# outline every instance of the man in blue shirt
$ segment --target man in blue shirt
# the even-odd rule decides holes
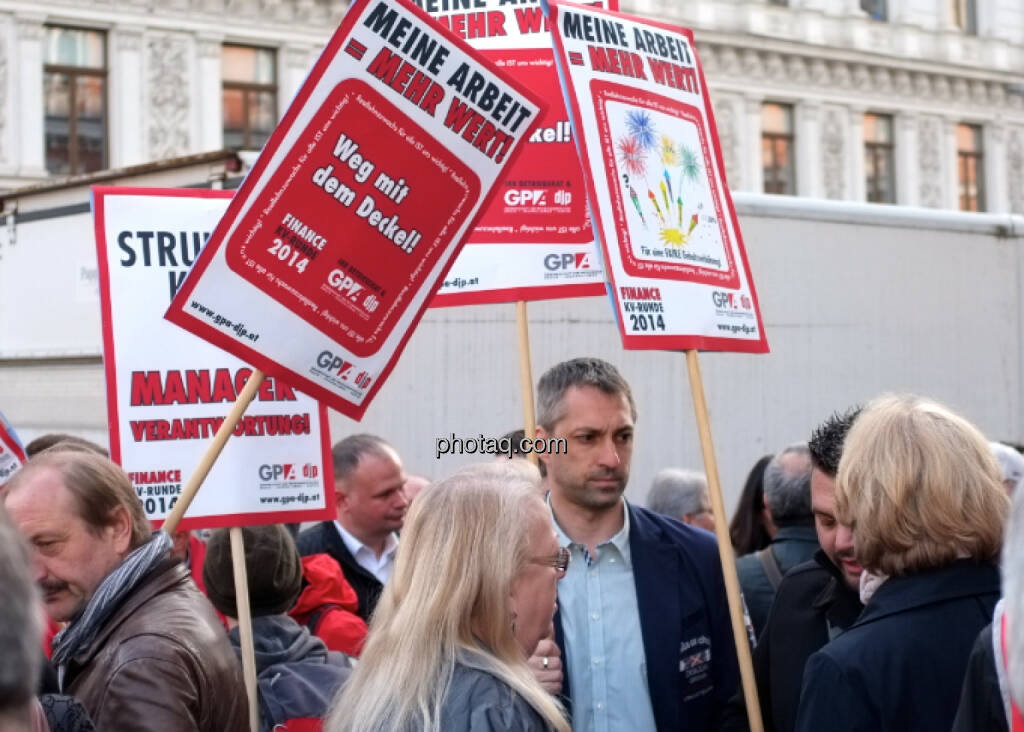
[[[554,635],[562,651],[566,682],[563,690],[577,732],[644,732],[656,730],[712,730],[724,705],[736,689],[739,676],[716,540],[709,534],[627,503],[623,496],[629,474],[636,409],[629,386],[611,363],[584,357],[556,365],[542,376],[538,385],[538,437],[564,439],[565,450],[539,455],[546,468],[545,484],[558,538],[574,555],[567,574],[560,582]]]

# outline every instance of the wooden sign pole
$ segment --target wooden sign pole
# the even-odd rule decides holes
[[[721,488],[697,351],[692,348],[685,353],[691,390],[714,518],[715,527],[730,612],[730,616],[738,657],[750,732],[764,732],[752,663],[749,639],[742,609],[741,594],[735,563],[735,557],[728,530],[725,508]]]
[[[517,301],[516,306],[516,312],[523,412],[525,437],[532,440],[536,435],[535,413],[532,371],[529,336],[529,327],[526,301]],[[536,453],[531,451],[527,458],[536,466],[539,461]]]
[[[245,559],[243,532],[241,527],[232,527],[229,531],[234,580],[237,618],[240,636],[243,674],[249,705],[250,732],[259,732],[260,727],[259,720],[258,692],[256,672],[252,622]]]
[[[259,370],[254,370],[247,381],[244,388],[237,398],[229,413],[213,438],[182,491],[181,495],[166,519],[162,527],[168,534],[173,534],[209,472],[222,451],[224,446],[236,427],[247,407],[255,397],[265,378],[264,374]]]

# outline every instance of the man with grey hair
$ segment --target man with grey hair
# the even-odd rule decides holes
[[[0,656],[4,659],[0,666],[0,732],[19,732],[32,728],[32,720],[35,704],[35,688],[40,668],[42,631],[39,599],[29,570],[30,562],[28,553],[0,503],[0,584],[5,596],[0,606]]]
[[[656,474],[647,497],[647,505],[649,509],[658,513],[708,531],[714,532],[714,522],[706,478],[702,472],[675,468],[666,468]]]
[[[819,547],[811,506],[811,477],[812,465],[807,443],[796,443],[785,448],[772,459],[766,468],[764,478],[764,500],[773,522],[778,530],[770,545],[763,550],[740,557],[737,561],[739,580],[755,632],[759,636],[763,629],[777,589],[783,577],[790,569],[811,559]]]
[[[369,620],[385,583],[390,575],[398,545],[397,533],[402,527],[409,502],[405,490],[407,478],[397,451],[382,438],[368,434],[355,434],[338,441],[332,449],[337,520],[322,522],[300,534],[296,543],[302,556],[325,553],[332,557],[340,566],[346,579],[356,592],[359,602],[357,614],[365,621]]]
[[[566,671],[562,692],[572,713],[575,732],[644,732],[685,729],[697,732],[713,731],[726,702],[738,686],[738,668],[717,544],[714,536],[629,503],[622,497],[629,477],[636,408],[629,385],[612,365],[597,358],[579,358],[553,366],[538,382],[538,437],[565,439],[567,450],[537,455],[547,468],[544,484],[560,545],[568,547],[573,561],[559,583],[555,633]]]

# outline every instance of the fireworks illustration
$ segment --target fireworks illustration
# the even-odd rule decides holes
[[[625,121],[629,135],[635,139],[641,149],[646,150],[654,149],[657,145],[656,134],[653,122],[649,113],[638,110],[634,110],[627,113]]]
[[[701,172],[701,165],[697,154],[691,149],[684,145],[680,145],[679,150],[679,163],[681,170],[681,176],[692,182],[698,182]]]
[[[656,213],[663,226],[665,225],[666,221],[664,216],[659,205],[656,197],[653,191],[648,190],[648,194],[649,198],[653,205]]]
[[[617,161],[623,174],[623,192],[627,193],[644,229],[648,228],[644,209],[659,226],[658,239],[664,247],[685,247],[702,219],[695,212],[687,219],[684,202],[687,186],[701,183],[703,170],[700,158],[695,150],[665,133],[659,133],[650,114],[643,110],[631,110],[626,113],[624,120],[627,134],[619,138],[615,144]],[[653,170],[655,166],[663,168],[660,176]],[[646,202],[634,184],[642,191],[646,190]],[[647,177],[648,171],[654,174],[654,181]],[[672,179],[677,178],[677,184],[673,185]]]
[[[678,150],[675,142],[668,136],[664,134],[660,136],[659,149],[660,158],[663,165],[670,167],[678,166],[679,157]]]
[[[617,144],[619,161],[623,168],[629,173],[635,175],[643,175],[646,170],[647,162],[645,152],[641,144],[636,137],[621,137]]]
[[[628,189],[630,197],[640,219],[646,229],[646,222],[644,218],[640,201],[637,193],[634,187],[630,183],[628,175],[623,175],[624,182]]]

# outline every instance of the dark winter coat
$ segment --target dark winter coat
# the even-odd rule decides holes
[[[796,729],[800,732],[933,732],[952,728],[969,655],[980,630],[989,622],[1000,591],[999,570],[993,565],[963,559],[941,568],[888,579],[877,590],[857,621],[844,633],[810,657],[806,667]]]

